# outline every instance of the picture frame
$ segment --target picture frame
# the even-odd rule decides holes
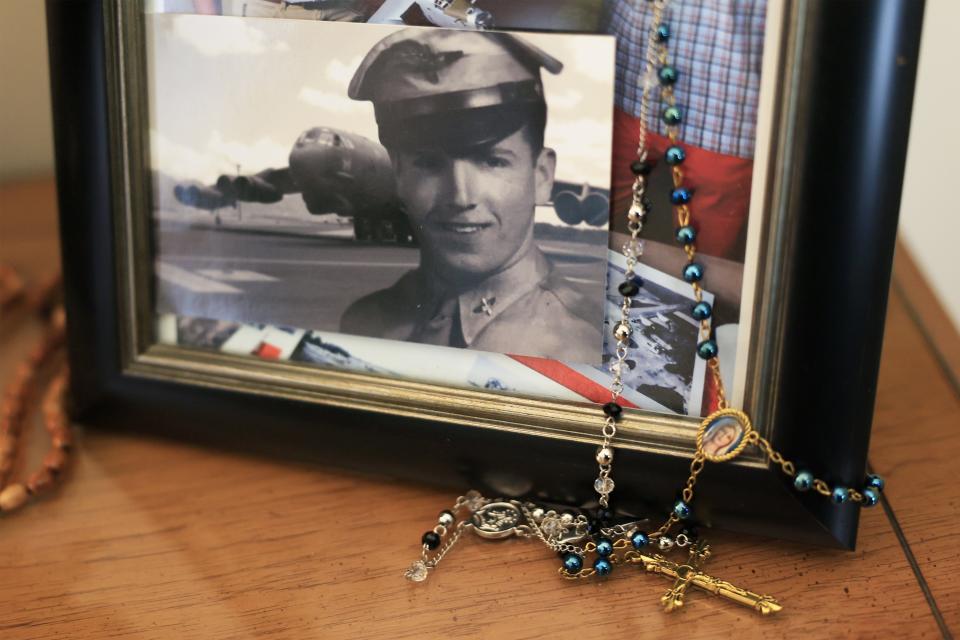
[[[592,499],[593,455],[601,423],[596,405],[517,396],[275,362],[157,344],[149,296],[151,276],[150,195],[146,123],[143,3],[123,0],[47,0],[51,76],[72,395],[76,418],[102,427],[142,432],[430,483],[461,491],[469,487],[510,496],[530,495],[558,504],[585,505]],[[790,459],[814,469],[830,482],[856,487],[866,466],[923,10],[922,2],[903,0],[844,2],[784,1],[772,16],[780,33],[767,151],[752,193],[766,213],[757,231],[759,246],[742,406],[756,428]],[[784,474],[755,455],[746,454],[733,461],[709,466],[698,485],[697,517],[705,525],[847,549],[855,546],[859,510],[795,492]],[[618,428],[617,507],[627,512],[656,518],[672,504],[696,443],[699,418],[628,410]]]

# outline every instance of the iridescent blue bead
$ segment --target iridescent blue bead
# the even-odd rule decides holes
[[[709,303],[701,301],[694,306],[692,310],[692,314],[695,319],[699,321],[709,319],[712,315],[712,308]]]
[[[862,489],[863,501],[863,507],[870,507],[874,506],[879,502],[880,496],[880,491],[874,487],[869,486]]]
[[[672,106],[663,110],[662,117],[664,123],[670,126],[680,125],[682,118],[682,114],[679,108]]]
[[[593,567],[596,572],[598,576],[605,576],[609,575],[612,570],[612,563],[606,558],[601,557],[594,562]]]
[[[874,488],[879,491],[882,492],[885,486],[885,483],[882,477],[876,474],[868,474],[866,481],[865,486]]]
[[[583,566],[583,558],[578,554],[570,552],[563,556],[563,568],[568,573],[574,574],[579,572]]]
[[[689,518],[692,512],[691,508],[687,503],[682,500],[678,500],[675,504],[673,508],[673,512],[679,519],[683,520]]]
[[[659,42],[666,42],[669,38],[671,34],[670,30],[669,25],[664,23],[659,26],[656,31],[656,40]]]
[[[680,165],[686,158],[685,152],[681,146],[670,146],[665,152],[665,160],[668,165]]]
[[[646,533],[637,531],[631,537],[631,542],[635,549],[639,550],[647,546],[650,541],[649,537]]]
[[[685,266],[682,273],[684,280],[689,283],[698,282],[703,278],[704,270],[702,266],[699,263],[693,262]]]
[[[813,486],[814,477],[812,473],[808,471],[799,471],[795,477],[794,482],[795,489],[799,491],[807,491]]]
[[[692,198],[692,194],[687,188],[680,187],[671,191],[670,198],[672,204],[677,205],[688,204]]]
[[[677,80],[678,75],[676,69],[668,65],[667,66],[661,67],[658,72],[658,78],[663,85],[673,85]]]
[[[848,488],[841,486],[837,486],[832,490],[831,497],[832,501],[836,504],[841,504],[845,503],[848,499]]]
[[[612,554],[614,549],[613,544],[611,540],[606,538],[600,538],[596,543],[596,551],[599,556],[604,558],[608,557]]]
[[[697,346],[697,355],[704,360],[709,360],[715,358],[718,354],[718,346],[714,339],[709,339],[699,343]]]
[[[676,231],[676,239],[680,244],[687,245],[692,244],[696,238],[696,231],[691,225],[680,226]]]

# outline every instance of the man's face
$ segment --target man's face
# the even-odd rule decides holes
[[[534,206],[549,201],[555,166],[555,153],[545,148],[535,155],[522,129],[494,144],[455,154],[437,147],[413,151],[395,151],[391,153],[398,186],[398,192],[420,243],[424,264],[446,280],[456,283],[478,279],[506,268],[532,244]]]

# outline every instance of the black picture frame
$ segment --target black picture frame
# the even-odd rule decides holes
[[[810,466],[832,483],[858,487],[864,476],[893,254],[923,13],[921,0],[799,0],[788,3],[791,19],[803,22],[797,38],[783,42],[784,51],[797,58],[798,73],[778,116],[788,120],[793,143],[778,150],[777,170],[790,178],[781,183],[790,235],[780,245],[786,270],[778,299],[773,301],[785,337],[774,364],[760,374],[770,393],[769,414],[777,425],[772,443],[790,459]],[[370,414],[329,406],[131,376],[125,370],[119,309],[123,302],[116,264],[124,240],[115,225],[117,148],[114,142],[109,75],[107,0],[46,0],[59,203],[73,402],[76,418],[98,427],[145,432],[292,459],[307,460],[439,485],[523,494],[543,490],[549,500],[579,505],[592,499],[593,443],[544,438],[532,446],[530,436],[385,413]],[[836,506],[816,495],[797,493],[777,468],[758,463],[710,465],[698,485],[698,515],[707,525],[852,550],[860,511],[853,505]],[[617,455],[617,501],[624,509],[657,517],[668,510],[687,471],[689,457],[625,450]],[[357,428],[362,424],[365,436],[358,443]]]

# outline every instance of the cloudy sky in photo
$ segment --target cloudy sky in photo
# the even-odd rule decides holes
[[[377,141],[377,130],[371,103],[350,100],[345,93],[355,70],[370,47],[399,27],[382,25],[190,15],[147,14],[152,167],[178,179],[211,182],[222,173],[235,173],[238,163],[243,173],[253,173],[268,167],[285,167],[292,144],[303,130],[315,126],[328,126],[354,132]],[[542,73],[550,112],[545,142],[558,153],[557,178],[609,188],[612,126],[614,40],[608,36],[541,34],[521,35],[565,63],[565,69],[558,76]]]

